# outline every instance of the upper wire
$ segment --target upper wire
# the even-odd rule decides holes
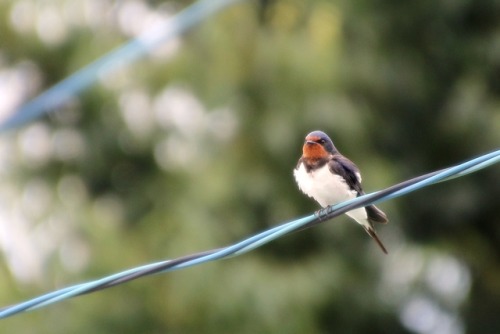
[[[192,27],[229,6],[243,0],[201,0],[194,3],[174,16],[159,23],[139,36],[104,55],[56,84],[20,107],[13,114],[0,124],[0,132],[15,129],[30,122],[46,113],[53,112],[100,79],[108,75],[117,69],[125,66],[145,56],[160,45],[182,34]]]

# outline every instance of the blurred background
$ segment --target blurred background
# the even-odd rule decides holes
[[[500,4],[497,0],[417,1],[366,0],[336,1],[265,0],[241,2],[148,54],[144,59],[101,78],[97,83],[53,113],[14,131],[0,134],[0,306],[6,306],[55,289],[96,278],[142,264],[224,246],[285,221],[314,212],[319,206],[299,192],[292,175],[305,134],[318,128],[329,134],[341,152],[359,164],[367,193],[499,148],[500,134]],[[500,224],[499,214],[500,170],[494,167],[381,204],[391,223],[377,228],[390,253],[386,257],[359,226],[344,216],[317,227],[281,239],[240,257],[137,281],[0,321],[3,333],[429,333],[450,334],[500,332]],[[84,66],[188,6],[191,1],[31,0],[0,0],[0,116],[3,120],[22,104]]]

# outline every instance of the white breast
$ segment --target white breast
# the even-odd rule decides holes
[[[338,203],[356,197],[356,192],[350,189],[347,184],[341,176],[331,173],[327,164],[326,165],[314,171],[307,172],[304,164],[301,164],[298,169],[294,169],[294,175],[299,187],[304,193],[313,198],[322,206],[324,207]]]
[[[327,164],[326,165],[314,171],[307,172],[304,164],[300,164],[299,168],[294,170],[294,177],[301,191],[310,197],[314,198],[322,207],[326,207],[329,205],[333,205],[356,197],[357,195],[356,191],[350,189],[347,184],[341,176],[331,173]],[[367,216],[365,208],[360,208],[346,213],[361,224],[365,226]],[[361,181],[361,177],[358,172],[356,175],[360,183]]]

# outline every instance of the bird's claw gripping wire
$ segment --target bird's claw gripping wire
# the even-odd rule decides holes
[[[327,205],[329,206],[320,209],[314,212],[314,214],[320,223],[321,222],[326,221],[328,216],[332,211],[332,205]]]

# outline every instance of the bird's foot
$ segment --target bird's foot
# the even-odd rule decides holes
[[[327,207],[319,209],[320,210],[315,211],[314,215],[315,215],[320,222],[322,222],[326,217],[331,210],[331,205],[328,205]]]

